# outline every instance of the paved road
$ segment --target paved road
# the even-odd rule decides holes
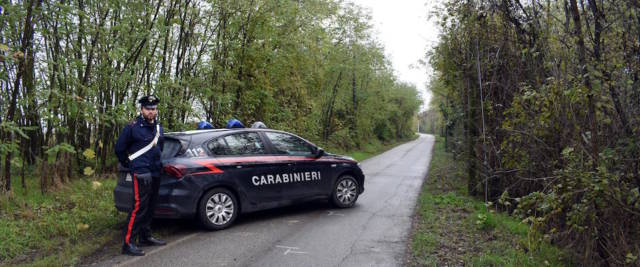
[[[251,214],[241,217],[233,227],[223,231],[207,232],[195,228],[171,237],[169,245],[151,250],[147,249],[147,256],[140,257],[119,256],[97,265],[146,266],[398,266],[404,264],[404,256],[415,204],[430,161],[434,137],[422,134],[418,139],[395,148],[361,163],[366,176],[365,191],[360,197],[355,207],[348,209],[335,209],[324,202],[313,203]]]

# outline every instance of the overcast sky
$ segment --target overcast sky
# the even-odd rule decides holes
[[[400,0],[396,1],[382,0],[348,0],[370,11],[373,19],[375,38],[385,46],[385,53],[392,63],[396,76],[402,81],[414,84],[422,94],[424,101],[422,110],[426,109],[431,95],[427,90],[427,85],[430,71],[418,65],[418,60],[423,59],[428,50],[438,42],[438,30],[433,19],[428,21],[428,15],[439,1],[419,0]]]

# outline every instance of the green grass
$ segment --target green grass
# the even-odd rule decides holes
[[[329,152],[339,154],[346,155],[351,157],[358,161],[362,161],[366,159],[370,158],[390,149],[400,144],[406,143],[406,142],[417,139],[420,135],[415,135],[411,137],[403,139],[388,143],[382,143],[376,140],[369,143],[363,145],[360,149],[347,151],[339,149],[333,148],[329,148]]]
[[[3,239],[0,243],[0,266],[11,265],[46,266],[67,266],[82,263],[83,259],[104,247],[112,248],[115,243],[119,244],[122,234],[120,229],[124,226],[126,214],[116,211],[113,202],[113,189],[116,184],[115,174],[99,178],[79,178],[58,188],[53,192],[41,194],[39,190],[39,180],[31,175],[26,180],[28,191],[23,189],[17,176],[12,177],[13,190],[9,196],[0,196],[0,235]],[[335,152],[351,156],[360,161],[378,154],[410,139],[387,144],[377,143],[364,145],[361,150]],[[159,236],[167,236],[176,231],[175,227],[167,227],[158,231]],[[94,181],[100,182],[100,186],[94,186]]]
[[[77,263],[83,255],[90,253],[119,232],[121,219],[113,204],[113,195],[112,191],[115,186],[115,178],[99,179],[79,179],[59,188],[54,193],[40,194],[38,180],[34,178],[26,178],[27,186],[29,190],[25,192],[21,185],[15,183],[13,192],[9,195],[0,197],[0,236],[3,236],[3,242],[0,242],[0,265],[26,264],[40,266],[63,265],[71,265]]]
[[[416,218],[410,244],[410,252],[409,265],[420,266],[464,265],[469,266],[568,266],[572,264],[566,253],[554,246],[544,242],[533,244],[529,243],[530,226],[504,213],[496,212],[481,201],[469,196],[466,191],[464,164],[453,159],[451,154],[444,152],[443,140],[438,138],[434,147],[428,178],[423,187],[423,191],[420,196],[416,212]]]

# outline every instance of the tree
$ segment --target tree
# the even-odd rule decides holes
[[[304,1],[281,1],[265,0],[243,1],[217,0],[92,1],[86,0],[58,1],[33,1],[7,4],[6,15],[0,16],[0,49],[3,53],[2,87],[0,109],[4,112],[0,122],[0,146],[4,180],[8,182],[13,171],[11,162],[25,162],[40,173],[42,192],[50,191],[53,185],[82,177],[84,167],[95,167],[99,174],[114,170],[117,162],[113,154],[114,141],[122,127],[137,115],[136,99],[146,94],[154,94],[160,97],[160,121],[168,132],[193,129],[197,121],[205,119],[222,128],[229,118],[238,118],[249,124],[259,119],[272,128],[292,131],[324,146],[346,149],[356,147],[362,142],[387,141],[412,135],[412,120],[418,109],[416,88],[396,81],[382,48],[370,35],[370,17],[357,6],[332,0]],[[97,164],[76,152],[88,149],[96,152]]]
[[[622,2],[604,1],[530,1],[526,3],[511,1],[448,1],[440,12],[440,23],[443,34],[440,42],[428,58],[436,71],[431,87],[436,97],[430,108],[440,110],[448,147],[467,162],[469,191],[484,192],[489,200],[504,203],[501,207],[519,216],[561,244],[571,244],[577,258],[585,265],[610,265],[637,264],[638,248],[628,245],[637,243],[639,206],[637,197],[639,150],[637,135],[640,121],[632,119],[640,114],[636,107],[638,92],[635,88],[639,71],[637,38],[640,34],[638,23],[639,5],[633,1]],[[481,120],[482,111],[486,120]]]

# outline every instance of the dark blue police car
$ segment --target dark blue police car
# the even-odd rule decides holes
[[[243,129],[218,129],[165,133],[162,156],[163,170],[154,217],[167,218],[198,218],[206,228],[217,230],[229,227],[240,214],[277,207],[318,199],[327,199],[336,206],[342,208],[352,207],[360,194],[364,192],[364,176],[356,161],[348,157],[327,153],[311,143],[291,133],[269,129],[241,128]],[[132,194],[131,177],[126,169],[120,169],[120,173],[114,193],[115,205],[118,210],[127,212],[132,209]]]

